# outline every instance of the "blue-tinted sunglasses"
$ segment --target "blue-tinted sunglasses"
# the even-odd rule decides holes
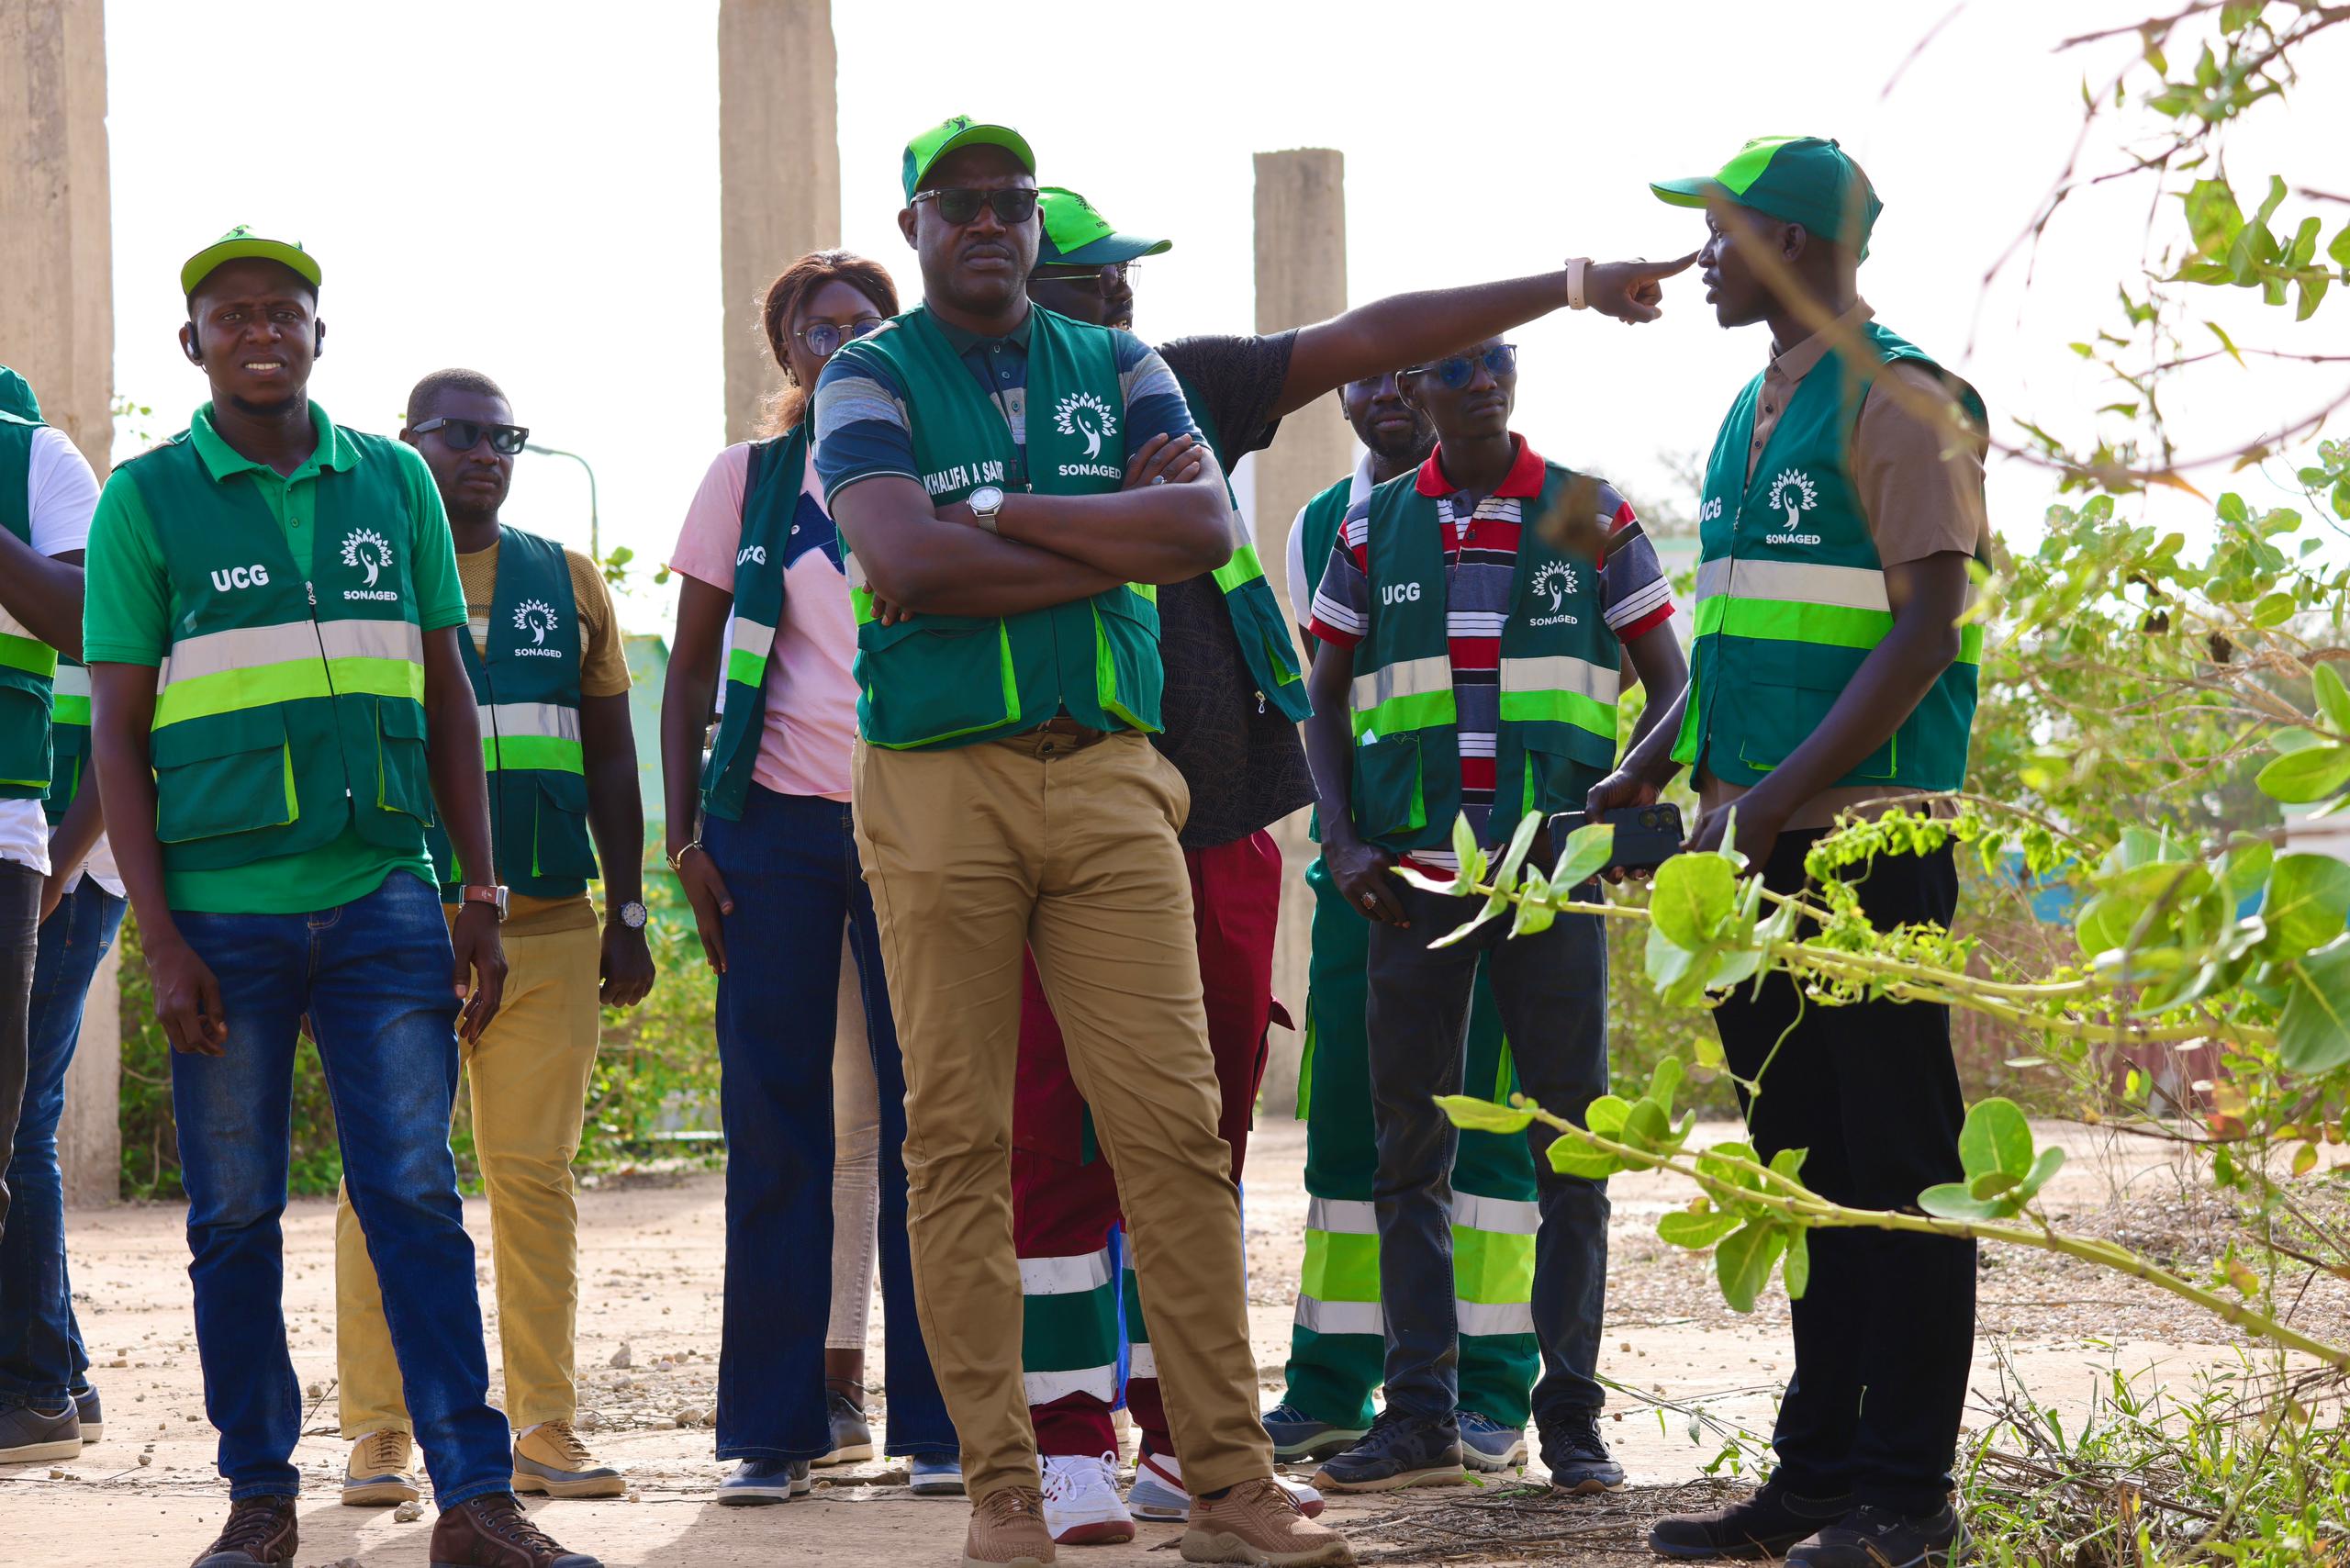
[[[1406,368],[1404,374],[1431,376],[1447,390],[1457,390],[1466,386],[1473,377],[1477,364],[1481,362],[1488,373],[1497,379],[1515,374],[1516,348],[1514,344],[1501,343],[1479,354],[1455,355]]]

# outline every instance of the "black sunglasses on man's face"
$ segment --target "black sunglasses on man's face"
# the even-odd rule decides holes
[[[989,190],[968,187],[944,187],[917,192],[912,199],[913,204],[934,201],[941,219],[958,228],[975,220],[983,206],[991,207],[1000,222],[1007,226],[1021,226],[1035,215],[1039,195],[1035,187],[1006,187]]]
[[[487,438],[494,452],[505,455],[518,454],[524,447],[529,432],[527,427],[442,417],[429,420],[412,427],[413,433],[420,435],[436,431],[442,431],[443,441],[452,451],[468,452],[484,438]]]

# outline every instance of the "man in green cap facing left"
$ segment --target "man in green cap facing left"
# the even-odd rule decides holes
[[[507,1420],[489,1405],[481,1313],[447,1137],[463,1034],[475,1039],[498,1011],[505,971],[476,703],[457,641],[468,619],[448,524],[430,470],[411,447],[334,424],[307,392],[325,333],[317,313],[320,267],[300,246],[238,229],[187,262],[182,348],[211,386],[185,432],[114,470],[91,531],[84,644],[92,679],[92,751],[120,873],[139,918],[160,1021],[173,1046],[173,1105],[186,1191],[196,1335],[231,1514],[196,1568],[251,1568],[296,1561],[301,1393],[288,1355],[281,1297],[291,1087],[305,1017],[332,1095],[348,1193],[383,1288],[384,1316],[441,1511],[428,1551],[441,1568],[596,1568],[533,1526],[512,1497]],[[464,913],[444,924],[424,833],[442,818],[464,869]]]
[[[1678,767],[1693,768],[1701,808],[1690,848],[1737,848],[1774,892],[1803,890],[1807,853],[1839,820],[1876,815],[1885,798],[1958,790],[1966,772],[1981,628],[1959,625],[1990,539],[1983,493],[1984,405],[1968,385],[1873,319],[1855,282],[1881,205],[1859,166],[1831,140],[1776,137],[1749,143],[1715,175],[1654,185],[1661,199],[1707,211],[1701,277],[1722,326],[1769,325],[1773,357],[1731,405],[1706,470],[1692,677],[1679,704],[1590,796],[1590,810],[1650,801]],[[1863,1229],[1813,1234],[1808,1288],[1793,1307],[1796,1368],[1775,1422],[1776,1471],[1756,1495],[1715,1513],[1660,1520],[1650,1540],[1660,1553],[1688,1559],[1777,1554],[1807,1568],[1939,1567],[1967,1551],[1968,1534],[1947,1498],[1973,1345],[1975,1253],[1973,1242]],[[1964,1178],[1956,1143],[1964,1114],[1945,1007],[1886,1000],[1808,1009],[1784,972],[1724,998],[1713,1014],[1761,1156],[1807,1149],[1801,1177],[1824,1198],[1865,1209],[1909,1208],[1927,1186]],[[1873,923],[1951,924],[1958,894],[1953,848],[1879,857],[1848,872]],[[1743,1093],[1768,1069],[1761,1097]]]

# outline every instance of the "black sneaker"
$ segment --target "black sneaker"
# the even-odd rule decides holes
[[[1707,1513],[1671,1516],[1658,1519],[1649,1531],[1649,1546],[1660,1555],[1686,1560],[1776,1558],[1826,1525],[1840,1521],[1855,1506],[1849,1494],[1821,1499],[1792,1495],[1774,1482],[1767,1483],[1751,1496]]]
[[[60,1411],[43,1412],[21,1404],[0,1410],[0,1464],[18,1464],[79,1458],[84,1442],[74,1406],[68,1400]]]
[[[86,1445],[99,1441],[103,1434],[103,1416],[100,1397],[93,1386],[84,1385],[72,1392],[70,1396],[74,1403],[81,1428],[82,1441]]]
[[[1389,1410],[1381,1412],[1361,1439],[1323,1463],[1311,1484],[1325,1492],[1348,1493],[1386,1491],[1423,1485],[1466,1484],[1467,1477],[1457,1423],[1449,1414],[1440,1418],[1417,1417]]]
[[[1931,1514],[1913,1515],[1881,1506],[1863,1506],[1793,1546],[1785,1555],[1789,1568],[1940,1568],[1964,1560],[1971,1551],[1972,1537],[1953,1508],[1947,1503]]]
[[[269,1568],[295,1562],[298,1542],[294,1497],[270,1495],[246,1498],[233,1502],[229,1518],[219,1536],[195,1561],[192,1568]]]
[[[1614,1461],[1598,1431],[1596,1411],[1570,1411],[1540,1423],[1540,1454],[1555,1488],[1577,1495],[1593,1495],[1623,1489],[1626,1482],[1622,1467]]]

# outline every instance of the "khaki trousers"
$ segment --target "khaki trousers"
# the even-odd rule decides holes
[[[503,1406],[514,1430],[575,1417],[574,1342],[577,1301],[577,1218],[572,1173],[598,1043],[600,935],[591,915],[584,925],[504,936],[509,969],[502,1004],[490,1027],[465,1054],[476,1155],[489,1203],[498,1316],[505,1383]],[[373,1266],[354,1212],[346,1194],[339,1197],[336,1231],[337,1350],[341,1424],[346,1439],[381,1429],[412,1430]]]
[[[856,834],[874,902],[906,1068],[912,1243],[923,1331],[958,1438],[970,1495],[1040,1483],[1024,1383],[1022,1279],[1014,1249],[1009,1160],[1024,948],[1031,952],[1117,1182],[1178,1455],[1194,1494],[1271,1473],[1271,1449],[1259,1418],[1246,1302],[1240,1213],[1207,1037],[1188,878],[1177,834],[1190,802],[1181,778],[1142,734],[1127,733],[1074,750],[1069,737],[1043,732],[956,749],[897,752],[858,745],[854,767]]]

